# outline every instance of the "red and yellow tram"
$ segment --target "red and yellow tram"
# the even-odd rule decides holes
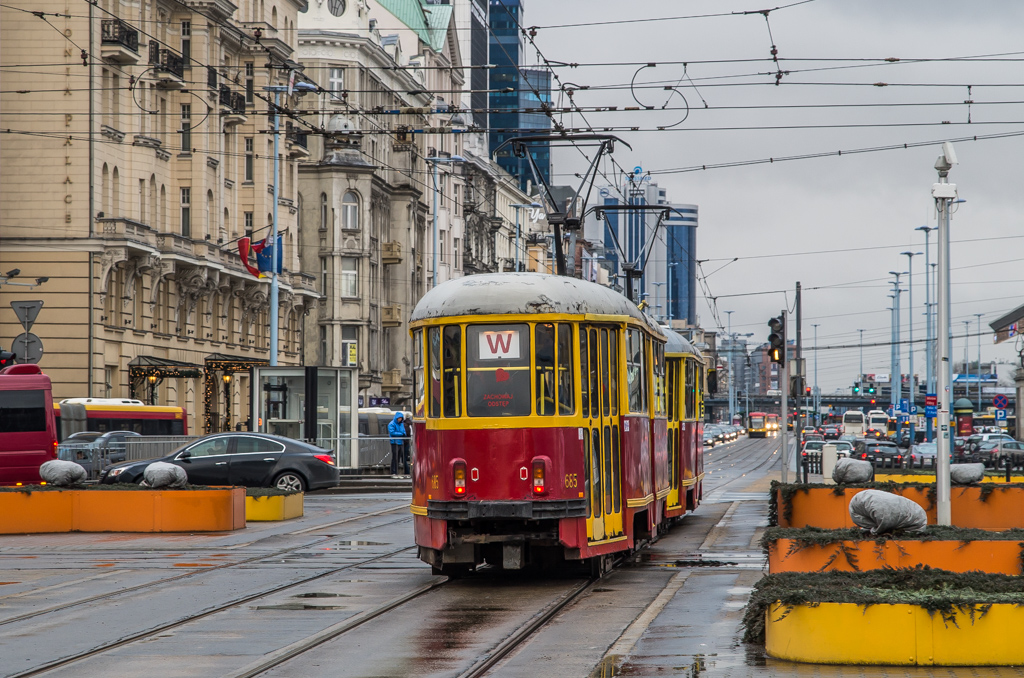
[[[410,326],[414,341],[415,405],[413,422],[416,445],[412,509],[420,557],[442,574],[458,574],[484,562],[507,569],[587,559],[600,570],[614,553],[628,550],[654,535],[671,519],[697,507],[701,498],[704,363],[700,355],[680,335],[657,326],[630,301],[607,287],[572,278],[540,274],[482,274],[449,281],[428,292],[413,311]]]

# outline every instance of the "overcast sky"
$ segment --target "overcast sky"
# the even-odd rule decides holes
[[[907,258],[899,252],[924,250],[924,236],[913,228],[937,223],[930,188],[937,178],[933,165],[940,151],[938,146],[664,175],[656,170],[1024,130],[1024,104],[985,105],[995,101],[1024,101],[1024,85],[991,87],[1021,81],[1022,61],[906,63],[908,59],[961,57],[1016,52],[1010,59],[1024,59],[1021,37],[1024,2],[857,1],[819,0],[769,13],[770,25],[783,70],[831,69],[785,75],[777,88],[771,62],[696,64],[708,60],[765,59],[772,45],[762,14],[584,27],[542,28],[559,24],[756,10],[777,5],[739,0],[717,1],[525,0],[525,26],[539,25],[537,44],[549,60],[580,63],[685,61],[699,94],[683,76],[682,65],[661,65],[640,72],[637,83],[676,82],[692,109],[687,120],[668,132],[616,132],[634,148],[618,148],[614,157],[622,167],[651,169],[672,200],[700,205],[697,252],[723,324],[731,309],[733,332],[753,332],[752,343],[766,339],[768,318],[793,301],[793,295],[725,296],[794,288],[798,279],[808,291],[804,295],[804,344],[814,345],[812,323],[818,323],[818,346],[856,343],[863,328],[865,343],[890,340],[890,271],[907,271]],[[953,323],[955,336],[964,333],[963,319],[977,332],[975,313],[983,312],[982,359],[1017,360],[1013,341],[994,347],[986,323],[1024,302],[1024,272],[1017,263],[1023,251],[1021,167],[1024,138],[956,143],[960,163],[949,175],[965,201],[953,216]],[[823,392],[851,385],[859,368],[857,349],[818,352],[818,380]],[[563,81],[586,86],[629,84],[637,66],[556,68]],[[681,111],[587,113],[590,124],[652,127],[677,123]],[[636,106],[627,89],[577,92],[575,99],[580,106]],[[914,258],[914,338],[924,337],[924,256]],[[715,106],[938,103],[944,105],[781,109],[713,110]],[[927,126],[702,131],[696,128],[931,123]],[[864,349],[864,372],[890,372],[887,346]],[[560,175],[583,170],[578,153],[555,152],[554,171]],[[661,107],[671,93],[653,87],[637,92],[642,103]],[[863,62],[790,61],[786,59],[875,59],[898,56],[900,63],[865,66]],[[714,328],[718,321],[705,297],[697,296],[701,325]],[[854,250],[874,245],[885,249],[751,259],[744,257],[826,250]],[[915,352],[915,372],[924,377],[924,346]],[[891,83],[888,87],[813,84],[878,82]],[[903,292],[903,339],[907,339],[907,292]],[[954,359],[962,359],[964,340],[954,339]],[[970,358],[976,359],[978,337],[970,337]],[[957,85],[911,88],[897,83]],[[969,126],[966,84],[972,84]],[[903,348],[902,371],[907,372],[907,348]],[[808,371],[813,369],[813,353],[806,353]]]

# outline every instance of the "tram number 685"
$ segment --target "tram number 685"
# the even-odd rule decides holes
[[[566,474],[564,477],[564,487],[569,488],[576,488],[578,485],[578,474]]]

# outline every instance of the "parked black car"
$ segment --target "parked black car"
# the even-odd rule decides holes
[[[862,439],[855,442],[852,458],[869,461],[879,467],[888,467],[897,468],[903,466],[904,452],[889,440],[876,440]]]
[[[106,484],[142,482],[144,469],[156,460],[181,466],[186,472],[189,483],[200,485],[233,485],[263,487],[276,487],[283,490],[298,491],[327,488],[337,485],[340,476],[331,452],[306,443],[283,437],[260,433],[235,432],[208,435],[187,445],[162,458],[121,463],[105,468],[100,476],[100,482]]]

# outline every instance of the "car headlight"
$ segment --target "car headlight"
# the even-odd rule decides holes
[[[116,477],[128,469],[127,467],[116,468],[110,469],[108,473],[107,472],[107,477]]]

